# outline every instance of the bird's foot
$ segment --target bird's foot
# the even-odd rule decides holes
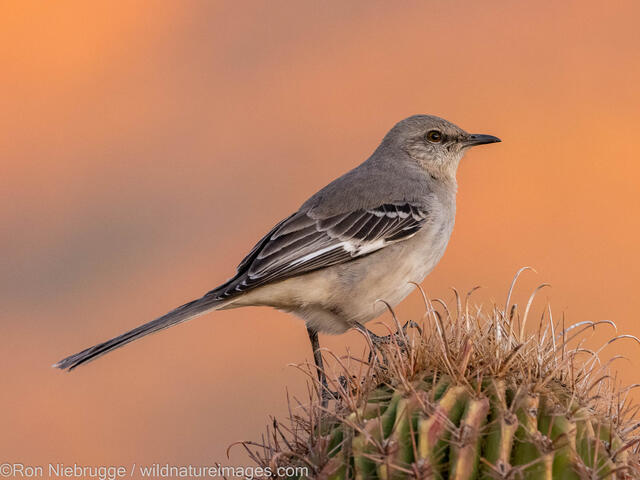
[[[329,401],[333,400],[337,400],[344,397],[344,392],[346,392],[348,388],[349,384],[349,380],[344,375],[340,375],[337,379],[339,385],[337,385],[338,389],[342,391],[343,393],[339,391],[331,391],[326,383],[322,383],[321,395],[322,407],[327,407]]]
[[[329,388],[323,385],[321,389],[321,405],[323,408],[327,408],[328,404],[329,401],[337,399],[339,396],[338,392],[334,392],[328,389]]]
[[[395,333],[384,336],[380,336],[370,331],[363,325],[357,322],[354,328],[355,328],[363,333],[367,337],[370,339],[373,348],[369,355],[369,360],[370,362],[374,354],[373,349],[380,351],[383,345],[396,344],[402,351],[406,351],[408,346],[407,331],[409,327],[417,329],[420,334],[422,334],[422,329],[416,322],[409,320],[401,327]]]

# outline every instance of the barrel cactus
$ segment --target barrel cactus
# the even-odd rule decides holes
[[[636,411],[630,404],[629,389],[621,388],[608,370],[615,356],[605,363],[601,351],[584,348],[584,335],[611,322],[582,322],[567,328],[555,321],[547,309],[535,326],[527,323],[531,302],[522,316],[515,305],[502,309],[494,307],[488,314],[479,309],[472,311],[458,299],[453,310],[442,303],[425,299],[427,313],[420,329],[391,338],[388,344],[377,348],[368,362],[350,356],[334,359],[340,374],[328,379],[335,398],[326,409],[319,400],[320,386],[311,389],[311,402],[292,402],[289,424],[274,420],[262,442],[243,442],[252,457],[275,478],[278,465],[304,466],[304,474],[294,478],[343,479],[498,479],[560,479],[640,478]],[[612,338],[607,344],[634,336],[623,335]]]

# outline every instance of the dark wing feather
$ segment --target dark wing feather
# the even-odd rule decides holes
[[[272,281],[277,281],[325,267],[346,262],[380,249],[390,244],[407,239],[417,233],[427,221],[428,213],[419,207],[409,203],[401,204],[385,204],[373,209],[364,209],[319,219],[305,212],[298,212],[279,223],[259,242],[238,266],[237,275],[224,284],[207,294],[208,297],[223,299],[248,290]]]
[[[260,251],[268,244],[271,239],[272,233],[279,228],[285,224],[291,221],[296,214],[294,214],[281,221],[266,235],[261,239],[245,257],[240,263],[237,268],[237,272],[240,273],[246,269],[251,263],[255,258]]]

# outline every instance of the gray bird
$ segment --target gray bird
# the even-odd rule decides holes
[[[141,337],[196,317],[210,311],[248,306],[269,306],[295,314],[305,320],[317,365],[322,372],[322,360],[319,350],[317,332],[340,334],[354,327],[362,329],[364,324],[380,315],[385,307],[379,298],[393,306],[403,300],[413,288],[411,282],[421,283],[443,256],[454,225],[456,205],[456,173],[460,160],[470,147],[501,141],[495,136],[468,133],[444,119],[426,115],[416,115],[400,121],[388,132],[372,155],[362,164],[330,183],[306,201],[296,212],[279,223],[259,241],[239,265],[235,276],[198,299],[185,304],[154,320],[121,335],[72,355],[56,363],[54,367],[70,370]]]

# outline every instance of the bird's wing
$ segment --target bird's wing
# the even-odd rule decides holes
[[[239,265],[237,275],[206,295],[223,299],[248,290],[269,282],[282,280],[297,275],[340,263],[347,262],[385,247],[389,245],[409,238],[418,232],[427,221],[429,213],[413,203],[392,203],[369,209],[364,209],[322,218],[316,218],[307,212],[298,212],[276,225],[252,250]]]
[[[428,212],[411,203],[393,203],[331,216],[315,217],[307,211],[298,212],[279,223],[256,245],[238,267],[237,275],[227,282],[198,299],[177,308],[165,315],[112,339],[65,358],[53,366],[63,369],[71,369],[143,336],[187,320],[214,308],[228,298],[271,281],[277,281],[321,268],[349,261],[411,237],[428,221]]]

